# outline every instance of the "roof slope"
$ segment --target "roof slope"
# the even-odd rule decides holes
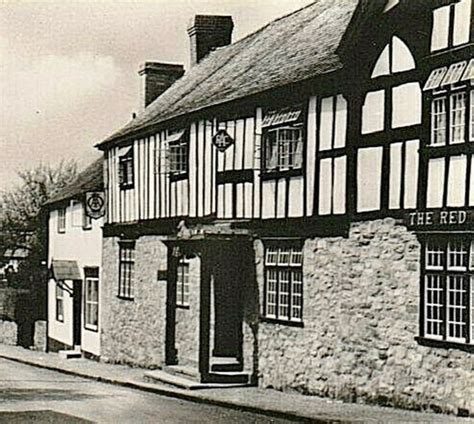
[[[65,187],[61,190],[46,203],[49,205],[77,197],[89,191],[99,190],[103,188],[103,158],[100,157],[79,174],[75,180],[69,185]]]
[[[235,43],[215,51],[192,68],[151,104],[137,117],[131,121],[123,128],[101,143],[104,144],[142,130],[149,126],[192,112],[211,106],[228,102],[273,88],[300,81],[336,70],[342,67],[336,52],[342,37],[358,4],[358,0],[318,0],[308,6],[272,22],[258,31]]]

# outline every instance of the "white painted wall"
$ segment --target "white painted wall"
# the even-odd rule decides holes
[[[82,203],[71,203],[66,209],[66,229],[64,233],[58,233],[57,226],[58,213],[56,209],[50,212],[49,223],[48,267],[53,260],[73,260],[77,261],[82,277],[84,276],[84,267],[101,267],[102,259],[102,231],[103,219],[92,220],[92,229],[84,230],[81,226],[77,226],[78,216],[82,211]],[[51,280],[48,287],[48,331],[49,337],[72,346],[72,297],[68,294],[64,293],[64,323],[56,321],[55,282]],[[101,283],[99,279],[99,331],[95,332],[84,328],[84,303],[82,300],[82,350],[96,355],[100,355],[101,295]],[[72,286],[73,282],[67,282]],[[83,286],[83,296],[85,291]]]

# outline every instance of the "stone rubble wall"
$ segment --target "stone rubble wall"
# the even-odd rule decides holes
[[[350,401],[370,402],[407,408],[424,409],[456,413],[459,408],[474,412],[473,355],[460,350],[424,347],[417,344],[419,316],[420,246],[415,235],[393,219],[354,223],[351,227],[349,237],[317,238],[305,241],[304,250],[304,328],[261,322],[258,329],[259,382],[261,386],[284,390],[291,390]],[[261,302],[263,294],[263,249],[260,242],[256,242],[257,262],[257,278],[259,285]]]
[[[101,341],[101,358],[104,362],[123,363],[150,368],[158,367],[163,364],[165,351],[166,282],[157,280],[158,269],[167,269],[167,249],[157,236],[150,237],[145,236],[139,238],[136,242],[135,252],[134,283],[134,300],[126,300],[117,298],[119,271],[119,238],[115,237],[104,238],[103,245],[103,273],[101,285],[102,310],[100,316],[102,324]]]
[[[199,311],[200,289],[200,260],[197,256],[191,259],[188,259],[189,267],[189,308],[187,309],[176,307],[176,314],[175,346],[177,351],[178,360],[180,364],[188,364],[197,365],[199,358]]]
[[[6,321],[0,320],[0,344],[11,345],[17,345],[18,330],[18,326],[15,322],[11,321]]]

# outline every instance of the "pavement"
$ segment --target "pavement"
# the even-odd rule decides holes
[[[289,393],[283,393],[275,390],[252,387],[197,390],[188,390],[162,384],[149,383],[144,380],[144,374],[146,370],[122,365],[108,364],[85,359],[62,359],[57,354],[34,351],[15,346],[0,345],[0,358],[70,375],[129,388],[196,403],[218,406],[287,420],[323,423],[463,423],[474,423],[474,419],[427,412],[410,411],[387,407],[347,403],[320,397]]]

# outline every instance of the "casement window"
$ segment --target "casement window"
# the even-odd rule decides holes
[[[55,289],[56,303],[55,301],[56,307],[56,320],[60,322],[64,322],[64,291],[63,286],[64,282],[63,281],[59,281],[57,282],[56,283]]]
[[[461,0],[459,1],[451,1],[451,4],[446,5],[433,10],[433,24],[431,40],[431,51],[437,51],[468,43],[470,39],[471,16],[472,0]]]
[[[180,139],[178,141],[170,143],[168,148],[169,172],[172,174],[178,175],[182,174],[186,174],[188,170],[188,144],[187,140]]]
[[[83,209],[81,204],[82,203],[76,200],[71,201],[71,226],[74,227],[82,227],[83,221]]]
[[[57,229],[58,233],[65,233],[66,231],[66,208],[64,207],[57,210]]]
[[[84,283],[84,312],[85,322],[84,324],[86,329],[97,331],[99,318],[99,268],[95,267],[85,268],[84,271],[85,278]]]
[[[189,269],[190,263],[184,258],[180,258],[177,268],[176,289],[176,305],[179,307],[189,307]]]
[[[287,171],[295,169],[301,169],[303,160],[303,134],[302,111],[301,107],[293,107],[267,113],[264,118],[262,124],[264,145],[263,165],[264,171]]]
[[[268,171],[283,171],[293,169],[300,169],[302,166],[302,155],[303,149],[302,130],[302,126],[285,126],[279,128],[269,129],[265,135],[265,169]]]
[[[464,344],[473,344],[474,330],[473,308],[474,296],[474,239],[466,237],[448,236],[450,237],[431,237],[426,240],[423,247],[422,292],[421,308],[422,318],[422,328],[420,328],[420,336],[427,339],[431,339],[443,342],[452,342]]]
[[[186,177],[188,171],[189,157],[189,141],[186,135],[186,131],[181,129],[182,130],[168,130],[166,138],[161,144],[161,146],[155,150],[155,174],[168,174],[173,177]]]
[[[292,322],[301,323],[303,318],[303,255],[301,243],[284,243],[270,242],[265,247],[265,262],[264,266],[265,278],[264,303],[264,317],[284,322]]]
[[[444,93],[434,96],[431,103],[431,139],[429,145],[433,147],[458,144],[473,140],[474,124],[473,106],[474,90],[467,92],[464,90],[458,90],[448,94]],[[466,121],[469,120],[467,127],[469,134],[466,134]]]
[[[121,241],[119,244],[119,272],[118,293],[118,297],[125,299],[133,299],[134,295],[134,277],[135,255],[135,241]]]
[[[119,157],[119,182],[120,188],[125,189],[133,188],[134,182],[134,164],[133,147],[131,147],[125,154]]]

